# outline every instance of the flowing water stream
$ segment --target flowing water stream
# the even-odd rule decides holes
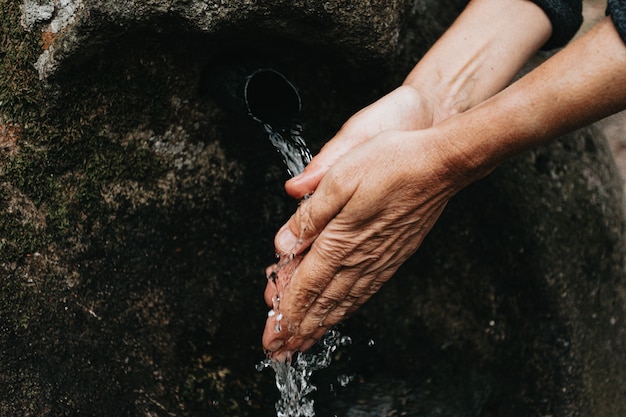
[[[303,171],[306,166],[312,159],[312,155],[305,142],[302,136],[302,125],[296,124],[289,128],[279,129],[275,129],[267,123],[263,123],[263,128],[268,135],[270,141],[274,147],[281,155],[286,166],[288,174],[292,177],[297,175]]]
[[[328,367],[331,362],[333,353],[341,346],[347,346],[353,341],[347,336],[343,336],[335,329],[330,329],[316,346],[308,351],[295,353],[290,361],[282,362],[268,358],[257,365],[257,370],[261,371],[267,368],[273,369],[275,373],[275,381],[281,397],[276,404],[277,417],[315,417],[314,401],[307,396],[318,389],[311,381],[311,377],[315,371]],[[301,173],[313,157],[302,136],[302,128],[298,123],[287,129],[274,129],[271,125],[264,123],[263,128],[268,135],[272,144],[282,157],[289,175],[293,177]],[[294,258],[284,254],[279,260],[274,269],[274,273],[294,262]],[[269,314],[281,316],[279,306],[280,292],[273,307]],[[343,385],[350,382],[350,377],[344,376],[338,381]],[[276,331],[281,331],[279,318]]]

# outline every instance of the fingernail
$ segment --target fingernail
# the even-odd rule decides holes
[[[292,351],[283,351],[273,356],[273,360],[275,360],[279,362],[286,362],[291,363],[291,360],[293,353]]]
[[[284,343],[283,341],[278,339],[278,340],[273,341],[268,347],[269,350],[272,351],[276,351],[281,347],[282,347]]]
[[[278,248],[281,252],[285,252],[285,253],[294,251],[298,241],[297,237],[292,233],[288,227],[285,227],[281,230],[280,230],[277,236],[276,241]]]

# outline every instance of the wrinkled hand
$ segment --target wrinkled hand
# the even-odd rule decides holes
[[[408,257],[415,252],[428,232],[432,228],[448,201],[462,186],[438,138],[426,131],[387,131],[354,148],[334,164],[322,178],[314,194],[302,202],[297,211],[276,236],[275,245],[284,265],[279,268],[275,266],[268,269],[270,276],[265,294],[267,305],[277,308],[276,314],[268,317],[263,337],[263,346],[278,358],[288,356],[294,351],[308,349],[332,326],[352,314],[382,286]]]
[[[335,136],[326,144],[305,169],[302,174],[288,181],[285,186],[287,193],[295,198],[301,198],[315,190],[321,179],[331,166],[348,152],[371,139],[380,133],[387,130],[415,130],[422,129],[432,126],[434,122],[441,119],[443,115],[436,105],[435,101],[426,94],[409,85],[403,85],[355,114],[346,122]]]

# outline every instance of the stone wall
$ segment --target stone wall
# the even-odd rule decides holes
[[[287,174],[257,123],[219,107],[204,87],[213,66],[231,62],[272,66],[288,76],[301,92],[303,135],[315,152],[351,114],[395,86],[461,8],[458,1],[401,0],[313,2],[295,1],[32,1],[0,0],[0,319],[0,416],[272,416],[276,392],[270,372],[257,372],[254,365],[264,358],[259,341],[266,313],[262,298],[265,266],[273,261],[273,234],[296,207],[281,190]],[[515,159],[456,197],[419,252],[366,308],[341,327],[355,341],[319,379],[318,414],[348,415],[375,401],[373,410],[421,415],[624,415],[625,364],[622,194],[603,136],[590,127]],[[340,392],[327,390],[337,373],[357,376]]]

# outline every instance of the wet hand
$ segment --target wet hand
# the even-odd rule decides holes
[[[453,172],[437,139],[426,133],[388,131],[355,148],[332,166],[321,180],[315,193],[308,199],[303,201],[297,211],[276,236],[275,245],[285,265],[277,270],[271,267],[268,271],[277,273],[269,279],[265,294],[266,303],[276,311],[267,320],[262,345],[276,356],[283,358],[294,351],[307,349],[323,336],[326,330],[352,314],[380,288],[409,256],[415,252],[442,212],[450,197],[461,188],[457,173]]]
[[[295,198],[300,198],[313,192],[317,187],[321,179],[331,166],[348,152],[371,139],[385,130],[415,130],[422,129],[432,126],[433,122],[438,115],[433,100],[424,93],[409,85],[403,85],[372,104],[359,111],[348,120],[334,137],[326,144],[305,169],[303,173],[288,181],[285,188],[289,195]]]

